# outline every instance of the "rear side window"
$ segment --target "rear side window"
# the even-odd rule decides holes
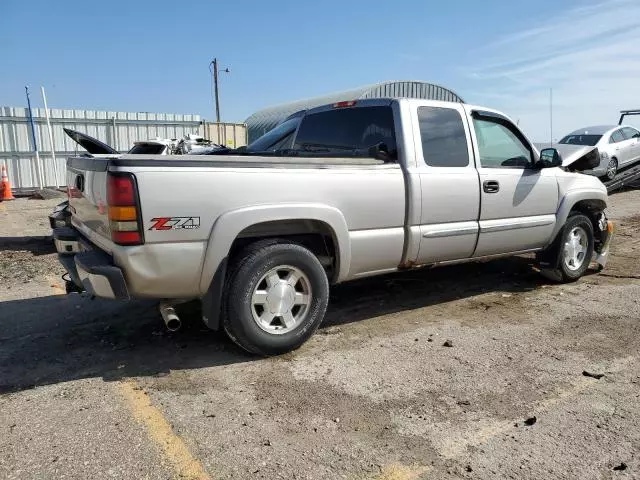
[[[616,143],[624,141],[625,139],[621,131],[622,130],[617,130],[611,135],[610,140],[609,144],[610,143]]]
[[[435,167],[466,167],[469,163],[469,156],[465,131],[461,116],[457,110],[438,107],[418,107],[418,116],[422,146],[424,160],[427,165]]]
[[[625,127],[622,129],[622,133],[625,138],[628,139],[638,138],[640,135],[638,131],[633,128],[629,127]]]
[[[298,150],[323,153],[336,153],[357,150],[362,150],[365,157],[367,148],[383,143],[390,154],[395,158],[397,154],[392,110],[390,106],[375,106],[373,107],[339,108],[308,115],[304,117],[297,134],[293,148]]]

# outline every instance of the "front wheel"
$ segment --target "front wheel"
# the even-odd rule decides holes
[[[582,214],[576,214],[569,217],[557,239],[547,253],[551,260],[552,267],[543,269],[542,273],[549,278],[563,282],[569,282],[577,280],[585,274],[590,264],[594,249],[594,238],[593,227],[589,218]]]
[[[329,288],[327,276],[321,264],[313,253],[298,244],[282,243],[272,240],[253,243],[237,256],[232,268],[227,286],[224,325],[225,331],[234,342],[249,352],[264,355],[278,355],[298,348],[314,333],[324,318],[329,298]]]

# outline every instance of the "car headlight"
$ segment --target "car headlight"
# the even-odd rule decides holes
[[[603,159],[608,159],[609,157],[609,155],[605,152],[600,152],[600,157]]]

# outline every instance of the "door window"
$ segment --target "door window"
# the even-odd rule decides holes
[[[624,141],[625,139],[623,135],[621,130],[617,130],[611,135],[609,143],[618,143]]]
[[[465,131],[460,113],[456,110],[448,108],[432,107],[418,107],[418,116],[424,161],[431,167],[465,167],[469,165],[469,156]]]
[[[623,129],[622,127],[622,132],[623,136],[627,139],[631,139],[640,137],[640,132],[639,132],[635,129],[631,127],[624,127]]]
[[[473,123],[476,134],[480,159],[480,166],[486,168],[529,168],[533,166],[533,156],[529,145],[523,142],[512,128],[503,123],[483,118],[474,118]]]

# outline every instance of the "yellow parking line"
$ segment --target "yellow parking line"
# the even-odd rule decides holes
[[[160,447],[163,453],[173,466],[175,471],[175,478],[193,480],[212,480],[201,463],[191,454],[183,440],[177,436],[159,409],[153,406],[149,397],[134,381],[129,380],[119,384],[119,390],[127,402],[136,420],[145,426],[151,439]]]

